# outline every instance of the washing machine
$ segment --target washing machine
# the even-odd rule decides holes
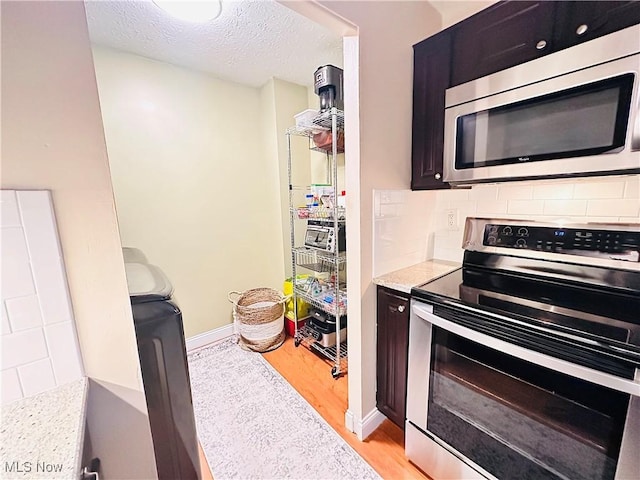
[[[200,470],[197,440],[182,318],[182,313],[172,298],[173,290],[172,284],[160,268],[148,262],[143,252],[137,248],[124,247],[123,253],[135,328],[139,355],[159,480],[200,479]]]

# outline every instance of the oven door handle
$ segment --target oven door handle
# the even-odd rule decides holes
[[[495,350],[555,371],[599,385],[635,396],[640,397],[640,369],[636,369],[635,380],[629,380],[582,366],[519,346],[474,330],[438,316],[432,313],[432,307],[424,304],[415,303],[411,306],[413,314],[424,321],[467,339]]]

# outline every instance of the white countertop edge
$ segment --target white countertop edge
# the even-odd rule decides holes
[[[84,447],[86,427],[86,420],[88,404],[89,381],[87,377],[83,377],[82,402],[83,407],[79,419],[80,422],[78,436],[76,444],[76,471],[81,473],[82,465],[82,460]]]
[[[410,294],[413,287],[418,286],[447,274],[461,267],[460,263],[443,260],[432,259],[373,278],[373,283],[377,285],[405,293]]]
[[[389,281],[385,281],[383,277],[378,277],[373,279],[373,283],[379,286],[391,289],[403,293],[410,294],[413,286],[411,285]]]
[[[39,479],[51,480],[61,478],[79,478],[83,453],[89,382],[87,377],[82,377],[29,397],[23,398],[2,406],[0,428],[0,460],[5,468],[12,468],[3,473],[2,478]],[[62,466],[60,470],[38,470],[37,466],[39,462]],[[10,467],[6,467],[6,462],[11,463]],[[56,432],[62,434],[57,437]],[[65,430],[67,434],[65,443]]]

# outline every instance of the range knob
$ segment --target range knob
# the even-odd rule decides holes
[[[525,237],[529,236],[528,228],[522,227],[520,228],[519,228],[517,232],[517,236],[521,237]]]
[[[502,233],[504,235],[511,236],[513,233],[512,227],[508,226],[507,226],[503,228]]]
[[[516,247],[523,248],[525,248],[527,245],[526,240],[522,238],[518,238],[516,242]]]
[[[497,241],[497,238],[494,236],[489,236],[487,239],[488,244],[491,245],[495,245]]]

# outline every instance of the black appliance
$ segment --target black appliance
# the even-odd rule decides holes
[[[324,111],[334,107],[340,110],[344,110],[343,77],[343,70],[333,65],[325,65],[318,68],[314,74],[314,90],[320,99],[320,110]]]
[[[155,454],[158,476],[160,480],[190,479],[200,480],[200,469],[197,439],[181,311],[171,298],[173,290],[171,283],[159,268],[148,263],[143,253],[134,248],[123,248],[124,257],[145,393]]]
[[[412,290],[405,447],[407,456],[433,478],[622,479],[640,477],[640,271],[640,225],[604,224],[569,225],[536,223],[523,221],[468,218],[465,225],[463,266],[459,269]]]
[[[336,346],[336,317],[312,306],[309,311],[309,317],[307,321],[308,330],[311,336],[324,348]],[[340,342],[346,341],[347,316],[340,316]]]

